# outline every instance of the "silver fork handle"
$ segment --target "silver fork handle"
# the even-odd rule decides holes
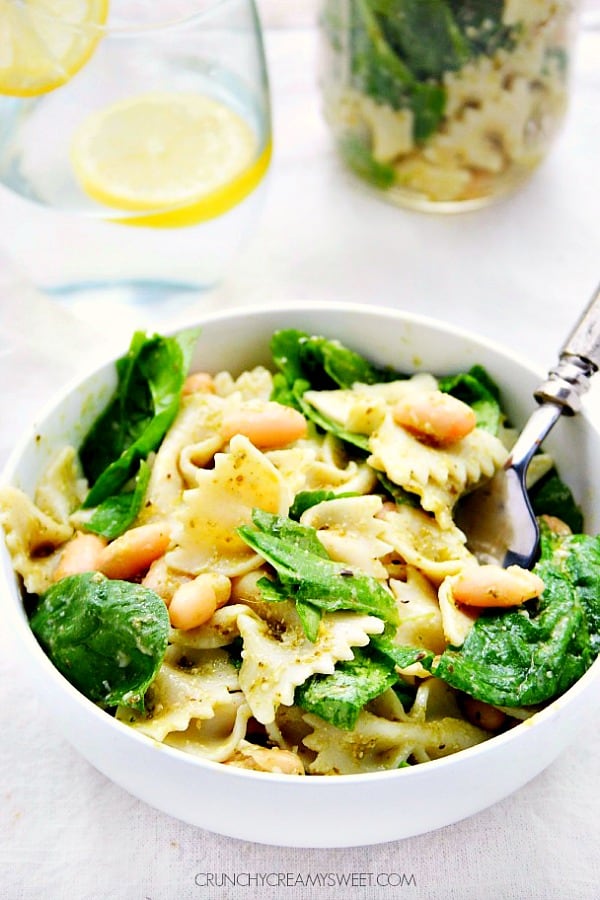
[[[560,407],[562,412],[568,415],[573,415],[581,409],[581,399],[590,386],[590,378],[600,367],[600,285],[596,290],[573,330],[562,347],[558,364],[549,371],[547,380],[535,391],[534,396],[539,403],[551,403]]]

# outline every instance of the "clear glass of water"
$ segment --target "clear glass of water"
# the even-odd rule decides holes
[[[3,28],[8,49],[0,57],[0,216],[5,250],[35,285],[49,292],[74,292],[120,286],[151,289],[206,288],[221,280],[256,219],[271,154],[271,124],[268,82],[260,24],[253,0],[45,0],[41,2],[9,4]]]

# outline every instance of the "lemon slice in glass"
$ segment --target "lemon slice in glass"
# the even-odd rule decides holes
[[[11,0],[0,0],[0,94],[15,96],[35,96],[52,90],[68,81],[89,59],[102,35],[102,26],[108,15],[109,0],[26,0],[22,3]]]
[[[148,93],[123,100],[91,114],[74,134],[71,150],[71,159],[76,178],[83,190],[96,201],[110,207],[143,215],[116,219],[127,224],[160,227],[175,227],[192,224],[218,215],[240,202],[259,182],[269,163],[270,145],[258,157],[258,140],[253,130],[239,114],[222,102],[200,94],[164,91]]]

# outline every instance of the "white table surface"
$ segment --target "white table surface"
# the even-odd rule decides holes
[[[517,195],[487,210],[447,218],[403,212],[371,196],[342,171],[321,118],[315,80],[316,35],[310,3],[263,1],[274,104],[275,152],[265,207],[255,233],[226,280],[214,291],[176,304],[113,311],[109,305],[65,307],[38,295],[4,257],[0,259],[0,464],[23,428],[45,400],[71,376],[127,345],[132,327],[160,328],[184,324],[202,310],[293,299],[341,299],[388,305],[438,316],[507,344],[545,368],[554,361],[556,350],[599,279],[600,121],[600,31],[587,30],[578,39],[572,106],[566,127],[548,161]],[[416,897],[428,900],[597,900],[600,895],[600,716],[590,716],[570,750],[518,793],[468,820],[427,835],[379,846],[338,850],[302,850],[267,847],[217,836],[181,823],[141,803],[99,775],[54,729],[51,715],[30,693],[26,672],[0,622],[0,900],[96,900],[254,898],[326,900]],[[406,887],[302,888],[247,887],[245,875],[327,873],[405,873],[410,882]],[[208,889],[204,872],[238,877],[238,886]],[[10,244],[10,225],[0,207],[0,243]],[[227,799],[235,816],[235,797]]]

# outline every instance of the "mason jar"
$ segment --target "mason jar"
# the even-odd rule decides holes
[[[484,206],[519,186],[546,157],[564,120],[567,107],[570,63],[577,21],[577,3],[570,0],[374,0],[323,0],[320,17],[321,47],[319,75],[324,114],[343,160],[355,173],[398,205],[425,211],[452,212]]]

